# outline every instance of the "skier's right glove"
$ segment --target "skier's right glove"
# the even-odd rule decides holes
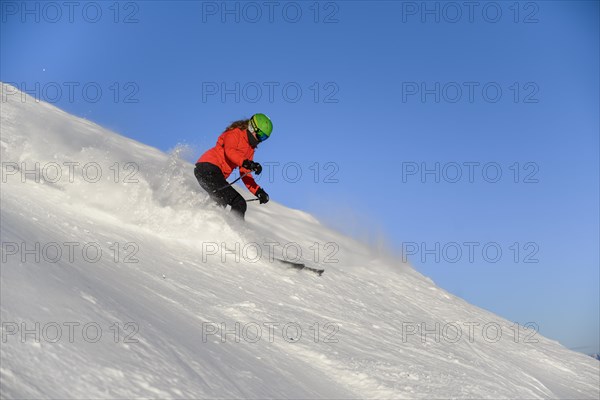
[[[251,171],[254,171],[259,176],[262,171],[262,167],[259,163],[249,160],[244,160],[242,164],[242,167]]]
[[[269,197],[267,193],[261,188],[259,188],[256,192],[255,194],[258,198],[259,199],[259,203],[262,204],[266,203],[269,201]]]

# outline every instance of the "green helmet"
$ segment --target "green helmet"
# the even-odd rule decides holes
[[[261,142],[269,138],[273,128],[272,122],[267,115],[259,113],[252,116],[249,121],[249,127],[252,132],[256,133],[258,140]]]

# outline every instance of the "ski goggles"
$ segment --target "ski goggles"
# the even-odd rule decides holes
[[[270,137],[262,131],[258,129],[255,131],[257,137],[260,142],[262,142],[268,139]]]
[[[259,142],[262,142],[268,139],[269,137],[268,135],[260,130],[253,119],[250,119],[248,127],[249,127],[251,132],[255,133]]]

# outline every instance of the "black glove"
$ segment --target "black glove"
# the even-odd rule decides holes
[[[242,167],[251,171],[254,171],[259,176],[262,171],[262,167],[259,163],[249,160],[244,160],[242,164]]]
[[[269,201],[269,197],[267,193],[261,188],[259,188],[256,192],[255,194],[258,198],[259,199],[259,203],[262,204],[266,203]]]

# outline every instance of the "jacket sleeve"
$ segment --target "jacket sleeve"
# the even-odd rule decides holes
[[[225,135],[223,145],[225,156],[227,159],[239,167],[240,167],[245,159],[244,156],[245,154],[241,147],[240,139],[239,135],[236,135],[234,131],[232,131]]]
[[[245,185],[252,194],[256,194],[256,192],[260,187],[255,181],[251,174],[248,174],[242,178],[242,182],[243,181]],[[243,168],[240,168],[240,174],[242,174],[246,172],[248,172],[249,171]]]
[[[226,158],[239,167],[240,175],[250,172],[248,169],[242,167],[242,164],[245,159],[246,155],[242,148],[241,138],[232,131],[224,137],[224,150]],[[250,173],[241,179],[245,185],[252,194],[255,194],[260,187],[255,181]]]

